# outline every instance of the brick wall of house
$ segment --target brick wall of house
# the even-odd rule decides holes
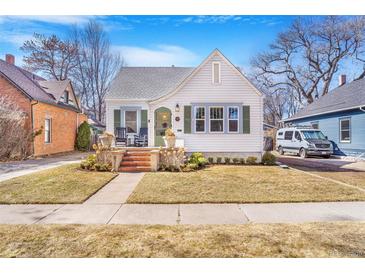
[[[45,126],[45,119],[51,118],[51,143],[45,143],[45,134],[43,129],[42,134],[35,137],[34,144],[34,155],[38,156],[63,152],[73,151],[74,149],[76,136],[78,127],[86,118],[85,114],[80,114],[71,110],[40,102],[33,106],[34,124],[34,128],[38,129]]]
[[[26,118],[24,126],[29,130],[31,130],[32,123],[31,122],[31,100],[26,96],[25,96],[23,92],[19,90],[10,82],[7,79],[0,75],[0,96],[5,96],[8,98],[18,106],[18,108],[26,114]],[[32,145],[33,144],[29,143],[28,150],[28,151],[29,156],[32,152]]]
[[[30,126],[31,112],[31,100],[27,97],[12,84],[5,78],[4,77],[0,75],[0,92],[1,96],[7,96],[11,100],[17,104],[19,108],[27,114],[27,125]]]

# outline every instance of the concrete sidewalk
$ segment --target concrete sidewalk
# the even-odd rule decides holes
[[[116,204],[99,204],[90,202],[82,204],[54,205],[0,205],[0,224],[7,224],[164,224],[168,225],[181,224],[234,224],[257,223],[293,223],[339,221],[365,221],[365,202],[334,202],[312,203],[285,203],[263,204]]]
[[[69,153],[70,154],[52,156],[36,159],[32,159],[21,161],[17,161],[0,163],[0,182],[6,180],[20,176],[30,174],[39,171],[61,166],[67,164],[75,163],[79,162],[89,154],[87,153],[79,152]]]

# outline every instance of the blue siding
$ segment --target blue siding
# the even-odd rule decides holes
[[[295,120],[287,122],[302,125],[310,125],[314,122],[318,122],[320,130],[334,143],[334,147],[339,147],[334,152],[339,155],[348,155],[357,156],[365,152],[365,112],[363,112],[358,109],[352,110],[328,114],[314,116],[306,118]],[[341,143],[340,139],[339,118],[351,117],[351,126],[350,130],[351,142],[349,143]]]

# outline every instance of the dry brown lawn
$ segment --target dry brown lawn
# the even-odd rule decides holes
[[[91,172],[78,169],[79,164],[71,164],[59,167],[37,172],[27,175],[0,182],[0,204],[33,203],[37,203],[42,204],[47,203],[51,204],[56,203],[81,203],[89,197],[116,176],[116,173],[106,172]]]
[[[182,173],[159,172],[146,174],[128,199],[128,203],[244,203],[267,202],[289,202],[332,201],[352,201],[365,200],[365,193],[353,188],[337,184],[329,180],[319,178],[294,170],[284,169],[274,166],[231,166],[217,165],[196,172]]]
[[[165,226],[125,225],[0,225],[0,257],[7,257],[365,257],[365,223],[357,222],[343,222],[339,223],[274,224],[219,225],[211,226]]]
[[[320,176],[330,178],[336,180],[365,189],[365,172],[357,171],[352,171],[348,170],[350,171],[338,171],[340,172],[332,171],[308,171],[311,173],[316,174]]]

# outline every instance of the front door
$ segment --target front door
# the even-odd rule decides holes
[[[162,107],[161,107],[155,110],[155,146],[164,146],[164,142],[163,138],[165,135],[165,131],[167,128],[171,128],[171,112],[168,108]]]

